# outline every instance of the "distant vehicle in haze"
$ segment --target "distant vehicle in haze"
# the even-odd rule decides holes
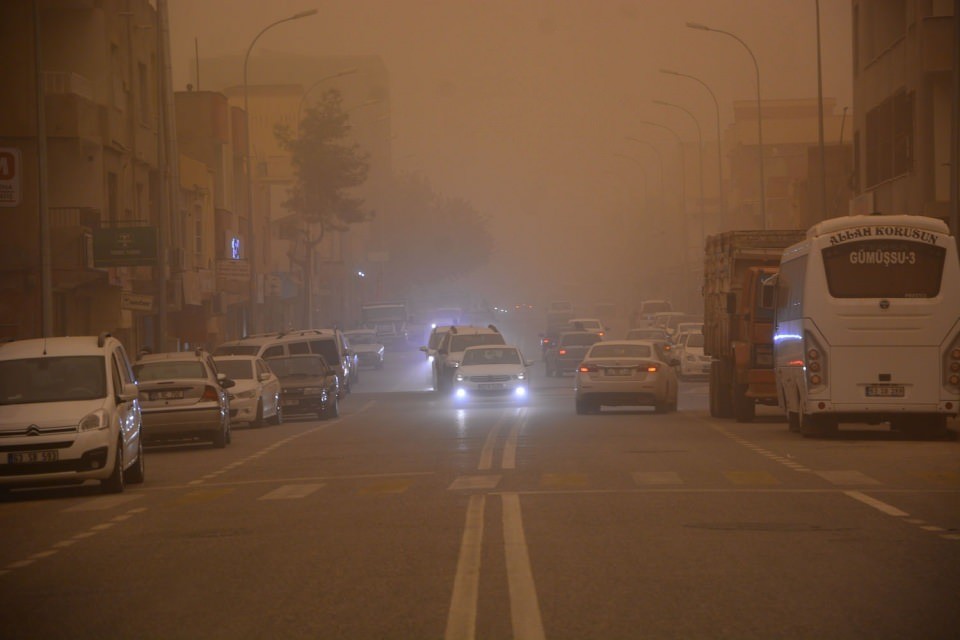
[[[602,336],[595,332],[579,330],[560,333],[555,344],[551,345],[544,356],[545,370],[547,377],[559,377],[565,374],[574,372],[585,354],[592,345],[602,340]]]
[[[214,361],[219,371],[235,382],[235,386],[230,391],[230,411],[231,423],[246,423],[255,427],[263,426],[268,423],[279,425],[282,421],[282,409],[280,403],[280,382],[264,360],[256,356],[240,355],[236,356],[215,356]]]
[[[454,326],[443,336],[433,364],[434,378],[434,389],[439,392],[446,392],[451,390],[455,373],[461,364],[464,352],[468,348],[473,346],[494,345],[502,345],[507,343],[495,325],[491,325],[485,327],[469,326]]]
[[[371,367],[375,369],[383,369],[385,347],[380,341],[374,329],[357,329],[344,331],[344,335],[356,360],[357,369],[361,366]]]
[[[673,310],[672,304],[668,300],[650,299],[642,302],[634,320],[634,327],[631,328],[643,326],[651,324],[655,313],[668,312]]]
[[[318,354],[298,354],[277,357],[268,359],[268,363],[281,381],[281,400],[284,410],[296,414],[312,413],[323,419],[339,417],[339,405],[338,390],[339,380],[336,370],[328,365],[323,356]]]

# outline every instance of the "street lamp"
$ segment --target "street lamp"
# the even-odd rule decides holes
[[[760,198],[761,216],[764,230],[767,226],[765,184],[764,154],[762,136],[762,111],[760,87],[760,75],[758,61],[750,48],[741,38],[730,32],[710,27],[699,23],[687,22],[686,26],[693,29],[708,31],[724,34],[738,41],[746,50],[752,59],[755,69],[758,130],[758,151],[760,178]]]
[[[659,166],[659,190],[662,198],[663,188],[663,182],[664,166],[661,152],[654,144],[648,141],[629,136],[624,136],[627,140],[648,146],[654,151],[657,157]]]
[[[296,121],[298,129],[300,125],[302,109],[306,101],[308,94],[315,88],[322,83],[329,80],[357,73],[359,68],[350,68],[339,72],[322,77],[307,88],[303,93],[298,104]]]
[[[257,300],[257,277],[255,265],[255,248],[254,235],[255,231],[254,216],[255,212],[253,182],[253,166],[249,109],[248,65],[250,54],[257,40],[267,31],[273,27],[283,23],[311,16],[317,13],[316,8],[299,12],[293,15],[269,24],[260,31],[249,44],[244,57],[243,74],[244,117],[246,133],[246,150],[247,164],[246,168],[248,217],[247,226],[247,245],[244,252],[249,265],[250,275],[249,308],[245,333],[249,334],[257,330],[255,312]]]
[[[694,114],[685,107],[672,103],[660,100],[653,100],[655,104],[666,106],[680,110],[684,112],[690,116],[696,126],[698,134],[698,152],[699,174],[699,186],[700,202],[699,206],[700,214],[701,239],[705,247],[705,236],[704,227],[705,223],[704,200],[703,177],[703,148],[702,131],[698,121]]]
[[[688,78],[697,82],[706,89],[712,98],[715,108],[717,140],[718,172],[718,194],[720,206],[719,205],[718,228],[722,231],[724,228],[724,222],[726,205],[723,186],[722,157],[722,135],[720,121],[720,113],[719,104],[716,96],[712,89],[702,80],[695,76],[668,69],[660,69],[660,72],[665,74]]]

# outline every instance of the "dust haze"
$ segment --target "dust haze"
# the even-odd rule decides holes
[[[468,284],[497,304],[591,295],[591,301],[632,297],[638,288],[651,287],[643,275],[649,264],[683,248],[673,223],[656,204],[660,182],[656,157],[624,136],[642,136],[662,149],[665,191],[677,176],[676,145],[667,132],[639,124],[642,120],[662,122],[693,144],[697,134],[690,118],[652,102],[655,98],[686,106],[702,123],[705,144],[716,143],[714,103],[701,85],[659,72],[665,67],[703,79],[717,95],[724,129],[733,122],[733,101],[756,99],[754,68],[746,50],[731,38],[685,27],[692,21],[734,33],[750,46],[760,66],[762,99],[817,98],[815,1],[792,0],[484,0],[169,0],[175,90],[183,90],[189,81],[197,47],[200,57],[243,53],[257,32],[271,22],[303,10],[318,9],[318,14],[264,34],[252,55],[268,51],[315,55],[379,55],[389,72],[393,171],[424,174],[439,192],[468,200],[487,216],[498,245],[488,266],[472,275]],[[852,104],[849,0],[820,1],[824,97],[835,98],[839,109]],[[705,179],[715,184],[715,163],[704,170]],[[717,230],[712,219],[702,225],[707,233]]]

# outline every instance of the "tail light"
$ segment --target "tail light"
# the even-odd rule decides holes
[[[566,355],[567,353],[567,351],[568,350],[560,348],[558,352],[559,355]]]
[[[944,362],[944,384],[954,392],[960,391],[960,334],[954,340],[950,348],[945,355]]]
[[[805,332],[804,340],[805,348],[805,363],[808,387],[811,391],[818,390],[822,390],[827,384],[827,368],[825,358],[825,352],[810,332]]]
[[[646,372],[649,373],[654,373],[658,372],[660,366],[656,365],[650,365],[646,367]]]
[[[213,387],[208,385],[204,389],[201,399],[203,401],[219,401],[219,394],[217,390]]]
[[[581,373],[595,373],[599,371],[599,369],[596,365],[586,364],[581,364],[577,370]]]

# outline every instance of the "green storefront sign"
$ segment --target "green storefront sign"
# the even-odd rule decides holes
[[[123,266],[151,266],[157,264],[157,227],[137,227],[103,228],[94,230],[93,238],[94,264],[96,268]]]

